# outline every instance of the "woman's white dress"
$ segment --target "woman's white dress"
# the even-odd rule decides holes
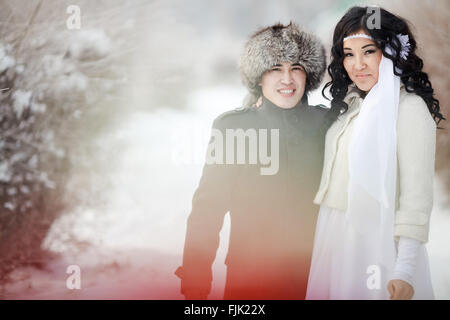
[[[392,270],[383,270],[383,261],[377,261],[375,255],[374,241],[367,236],[355,231],[350,223],[346,220],[345,213],[322,204],[320,208],[316,229],[313,252],[306,299],[389,299],[387,284],[390,279],[388,275],[392,274]],[[413,285],[415,292],[413,299],[434,299],[433,295],[428,258],[425,246],[422,244],[419,248],[416,270],[413,279]]]

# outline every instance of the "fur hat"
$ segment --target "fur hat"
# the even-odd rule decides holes
[[[306,73],[306,77],[305,94],[319,86],[323,77],[326,67],[326,59],[324,46],[317,37],[300,29],[297,25],[292,23],[286,26],[278,24],[261,29],[252,35],[245,45],[243,53],[240,59],[240,71],[242,82],[249,89],[250,94],[244,102],[244,106],[252,105],[263,94],[259,85],[263,73],[270,69],[275,65],[283,62],[298,63],[303,67]]]

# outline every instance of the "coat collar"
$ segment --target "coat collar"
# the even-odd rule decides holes
[[[303,110],[308,104],[308,100],[306,99],[302,99],[293,107],[288,109],[279,107],[273,103],[263,96],[262,97],[262,104],[260,108],[261,111],[280,114],[285,113],[291,114],[292,113],[296,113]]]
[[[348,107],[348,111],[346,113],[350,114],[354,114],[358,109],[358,113],[362,102],[364,98],[364,93],[360,90],[353,84],[349,86],[349,90],[347,95],[344,99],[344,102],[347,103]],[[403,83],[401,81],[400,83],[400,97],[404,96],[407,92]]]
[[[344,99],[344,102],[347,103],[348,107],[349,108],[345,114],[348,116],[354,115],[352,114],[359,112],[359,110],[363,100],[363,95],[362,91],[357,88],[355,85],[349,87],[349,91],[347,95]]]
[[[355,97],[359,97],[363,98],[364,95],[362,91],[357,88],[354,84],[351,84],[348,88],[348,92],[345,98],[344,97],[344,102],[349,103],[351,99],[354,99]],[[403,82],[400,82],[400,93],[402,94],[406,92]]]

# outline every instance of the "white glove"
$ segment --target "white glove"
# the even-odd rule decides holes
[[[399,279],[407,282],[414,287],[413,282],[413,278],[416,268],[419,249],[421,242],[415,239],[401,236],[398,242],[398,253],[396,262],[394,270],[394,274],[393,279]]]

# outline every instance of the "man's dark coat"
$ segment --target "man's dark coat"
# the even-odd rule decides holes
[[[178,269],[176,273],[182,280],[182,293],[192,288],[198,288],[209,294],[212,278],[211,268],[219,243],[219,233],[222,227],[225,213],[229,212],[231,224],[228,254],[226,258],[227,274],[224,299],[304,299],[309,272],[318,207],[312,202],[319,185],[323,162],[326,108],[319,106],[309,106],[306,97],[293,108],[285,109],[276,106],[264,97],[262,106],[258,108],[244,108],[227,112],[215,119],[213,127],[222,131],[224,139],[223,144],[225,161],[226,129],[266,129],[269,138],[271,129],[279,129],[279,171],[273,175],[261,175],[260,167],[269,167],[259,163],[250,165],[247,156],[245,164],[206,164],[198,187],[193,197],[192,210],[188,219],[183,261],[183,266]]]

